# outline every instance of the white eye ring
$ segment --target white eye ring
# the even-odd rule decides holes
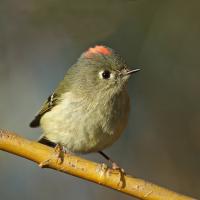
[[[99,72],[99,75],[100,79],[109,80],[107,79],[111,79],[115,76],[108,70],[103,70]]]

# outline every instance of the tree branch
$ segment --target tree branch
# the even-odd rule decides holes
[[[50,162],[47,167],[53,169],[85,179],[96,183],[119,191],[138,198],[146,200],[194,200],[194,198],[188,197],[174,192],[164,188],[145,181],[141,179],[135,178],[128,175],[121,175],[118,171],[112,170],[104,166],[105,165],[95,163],[73,155],[65,154],[63,163],[58,163],[55,155],[54,157],[54,149],[36,142],[28,140],[19,136],[12,132],[3,130],[0,130],[0,149],[19,156],[23,157],[39,164],[41,162],[51,158]]]

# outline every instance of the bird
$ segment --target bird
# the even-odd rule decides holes
[[[116,51],[109,47],[102,45],[95,45],[97,46],[91,47],[81,54],[76,63],[69,68],[64,78],[53,92],[42,105],[40,110],[30,124],[30,127],[34,128],[40,126],[43,132],[43,133],[38,141],[43,144],[54,147],[58,146],[65,149],[67,152],[76,153],[83,153],[81,154],[96,152],[100,153],[106,159],[111,162],[113,170],[120,167],[108,156],[102,151],[112,145],[120,137],[127,125],[130,108],[130,102],[127,87],[128,81],[131,75],[139,71],[141,69],[129,69],[125,61]]]

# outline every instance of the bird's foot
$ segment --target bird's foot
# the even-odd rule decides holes
[[[118,184],[119,188],[124,188],[126,184],[125,180],[125,176],[126,174],[123,168],[119,167],[119,165],[112,161],[112,166],[111,170],[112,168],[112,173],[116,173],[119,174],[119,183]]]
[[[112,161],[112,170],[116,170],[121,172],[121,173],[125,174],[125,172],[123,168],[119,167],[120,166],[116,163]]]
[[[64,157],[65,151],[62,145],[61,144],[57,144],[54,149],[54,151],[53,156],[52,154],[50,158],[46,160],[41,162],[39,165],[39,167],[44,168],[46,166],[48,166],[52,159],[53,160],[56,156],[57,162],[57,163],[62,164],[64,160]]]

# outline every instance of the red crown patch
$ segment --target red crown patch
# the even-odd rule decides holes
[[[107,47],[99,45],[98,45],[93,48],[89,48],[89,50],[85,52],[86,57],[91,57],[93,53],[94,54],[98,54],[107,55],[111,55],[112,53],[112,51],[107,48]]]

